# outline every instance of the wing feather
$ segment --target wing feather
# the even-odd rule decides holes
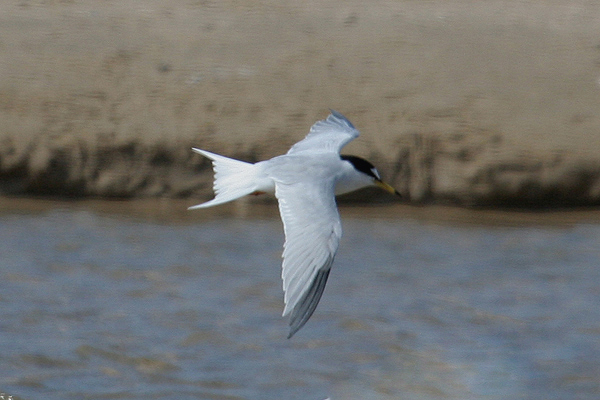
[[[278,200],[281,217],[284,225],[285,239],[283,257],[282,274],[285,306],[283,316],[290,314],[290,337],[306,323],[315,310],[323,292],[341,237],[341,223],[335,201],[333,180],[304,180],[293,184],[276,183],[275,193]]]
[[[331,110],[331,114],[324,120],[319,121],[314,124],[305,138],[291,147],[287,154],[291,154],[304,151],[319,152],[334,152],[339,153],[342,148],[348,143],[359,136],[359,132],[347,118],[337,111]]]
[[[292,337],[308,320],[315,310],[319,302],[323,292],[330,272],[330,268],[326,268],[318,271],[309,289],[303,297],[298,307],[294,308],[290,320],[290,332],[288,336],[288,339]],[[330,262],[334,262],[332,258]]]

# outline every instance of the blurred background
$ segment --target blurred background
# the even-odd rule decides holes
[[[598,265],[600,238],[600,84],[600,2],[579,0],[385,1],[279,0],[6,0],[0,8],[0,391],[17,399],[401,399],[597,399],[600,391],[600,298]],[[208,211],[186,212],[187,207],[213,197],[211,164],[189,150],[193,146],[252,162],[277,156],[303,137],[314,122],[327,116],[330,107],[344,113],[362,133],[344,152],[368,158],[403,195],[402,204],[384,193],[371,190],[345,200],[341,210],[345,232],[327,290],[313,318],[291,341],[286,339],[279,268],[283,233],[273,198],[249,199]]]
[[[325,118],[330,107],[344,113],[363,133],[346,151],[370,158],[410,201],[443,201],[461,204],[587,205],[599,203],[600,86],[600,3],[587,1],[372,1],[297,1],[91,0],[21,0],[2,2],[0,61],[0,192],[7,194],[28,194],[119,197],[212,195],[207,161],[189,151],[191,145],[253,161],[279,155],[304,136],[314,121]]]

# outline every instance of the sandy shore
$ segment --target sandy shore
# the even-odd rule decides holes
[[[409,201],[455,203],[465,205],[511,205],[535,207],[600,204],[600,3],[583,1],[400,1],[293,1],[96,0],[6,1],[0,6],[0,194],[112,197],[212,197],[210,165],[188,149],[194,146],[252,161],[276,156],[305,135],[312,123],[334,108],[347,115],[362,132],[361,138],[347,147],[346,152],[368,157]]]

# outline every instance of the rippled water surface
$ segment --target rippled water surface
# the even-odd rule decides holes
[[[425,217],[426,209],[416,212],[342,210],[344,235],[327,288],[315,315],[293,339],[287,340],[287,321],[281,317],[280,253],[283,240],[281,223],[275,214],[251,219],[225,215],[203,219],[163,218],[148,214],[129,216],[127,210],[111,214],[93,207],[53,204],[24,209],[14,205],[0,214],[0,391],[20,399],[326,399],[600,399],[600,224],[597,216],[547,221],[545,215],[522,216],[524,223],[484,217],[482,213],[461,212],[456,219]]]

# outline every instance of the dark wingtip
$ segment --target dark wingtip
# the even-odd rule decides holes
[[[337,111],[333,109],[329,109],[331,114],[332,115],[336,118],[337,118],[345,122],[350,128],[355,129],[357,129],[355,127],[344,115]]]
[[[290,331],[287,337],[289,339],[299,330],[301,329],[310,318],[314,312],[321,298],[330,272],[330,268],[326,268],[318,271],[309,289],[293,310],[290,320]],[[330,260],[329,265],[333,260]]]

